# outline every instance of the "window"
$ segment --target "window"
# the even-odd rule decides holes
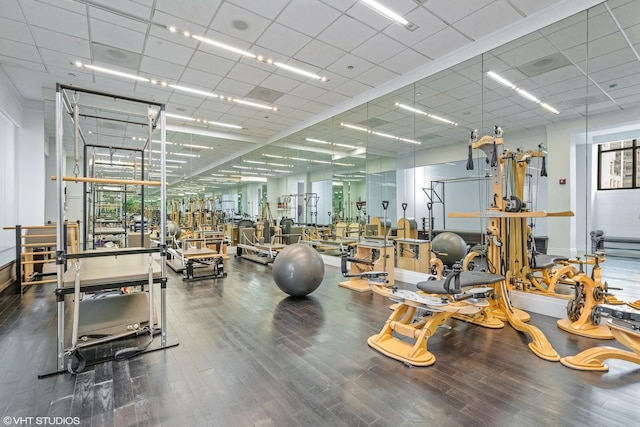
[[[640,182],[640,144],[638,139],[615,141],[598,145],[598,190],[619,189],[639,188]]]

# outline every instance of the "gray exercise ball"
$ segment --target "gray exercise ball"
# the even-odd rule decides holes
[[[462,260],[466,256],[467,250],[467,245],[463,238],[457,234],[452,232],[441,232],[432,239],[432,250],[437,253],[443,253],[437,257],[442,261],[444,265],[451,267],[454,263]]]
[[[287,246],[281,251],[277,255],[273,264],[273,277],[276,284],[282,291],[292,296],[299,297],[304,296],[316,290],[323,280],[324,274],[324,263],[321,257],[316,250],[309,246],[302,244],[293,244]]]
[[[176,222],[169,220],[167,222],[167,235],[176,239],[180,237],[181,233],[181,229],[179,225]]]

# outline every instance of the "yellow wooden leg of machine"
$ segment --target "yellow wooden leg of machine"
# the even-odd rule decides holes
[[[629,306],[637,310],[640,310],[640,300],[635,300],[637,301],[627,303]]]
[[[441,312],[435,313],[422,322],[412,323],[417,308],[406,304],[401,304],[389,317],[380,333],[372,336],[367,341],[369,346],[387,356],[411,366],[429,366],[434,364],[436,360],[435,356],[427,350],[427,339],[434,334],[438,326],[446,323],[453,313],[449,312]],[[393,332],[415,340],[415,344],[393,336]]]
[[[608,325],[615,339],[633,351],[627,351],[607,346],[590,348],[574,356],[565,357],[560,360],[563,365],[576,370],[595,371],[608,371],[609,367],[603,362],[608,359],[618,359],[640,364],[640,333],[619,326],[608,321]]]
[[[528,334],[532,340],[528,345],[532,352],[541,358],[550,361],[559,361],[560,357],[551,345],[544,334],[537,327],[527,324],[520,320],[509,300],[507,295],[506,280],[496,287],[497,300],[510,325],[518,331]]]
[[[582,272],[574,277],[576,289],[576,297],[568,304],[568,318],[557,320],[557,326],[563,330],[581,336],[597,339],[614,339],[609,326],[594,324],[591,315],[598,302],[594,297],[595,283],[591,278]]]

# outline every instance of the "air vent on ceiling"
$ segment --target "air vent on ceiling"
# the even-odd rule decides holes
[[[565,101],[565,105],[566,104],[574,108],[582,107],[586,105],[592,105],[604,102],[610,100],[607,96],[603,94],[599,94],[601,95],[596,95],[588,96],[577,98],[571,100]]]
[[[95,42],[92,42],[92,48],[93,60],[105,64],[114,65],[132,70],[137,70],[141,60],[141,56],[139,54],[112,46],[107,45]]]
[[[572,64],[565,56],[558,52],[521,65],[516,68],[528,77],[534,77]]]
[[[369,128],[376,128],[389,123],[388,121],[377,118],[372,118],[359,122],[358,124],[365,126]]]
[[[257,86],[249,92],[246,97],[262,101],[269,103],[273,103],[282,96],[285,94],[282,92],[263,87]]]

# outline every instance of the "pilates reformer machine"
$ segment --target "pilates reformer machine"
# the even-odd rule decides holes
[[[226,252],[226,240],[224,232],[210,231],[199,231],[195,237],[174,240],[174,244],[168,249],[167,265],[177,272],[183,272],[183,280],[191,281],[212,278],[223,278],[227,276],[224,266],[228,256]],[[207,273],[195,275],[196,270],[207,270],[210,269]]]
[[[349,280],[339,282],[339,286],[358,292],[369,292],[373,290],[372,285],[387,287],[394,286],[394,247],[393,243],[389,242],[385,232],[383,241],[379,241],[361,240],[360,234],[355,245],[356,251],[355,256],[349,256],[347,252],[343,252],[341,259],[341,265],[342,275]],[[383,201],[382,204],[386,224],[386,213],[389,205],[389,201]]]
[[[143,195],[145,187],[159,187],[161,203],[160,228],[166,230],[166,188],[165,184],[166,162],[165,108],[164,104],[61,84],[56,85],[56,175],[52,178],[56,181],[57,209],[55,261],[57,272],[57,287],[55,291],[57,302],[57,360],[55,372],[39,375],[39,379],[62,372],[78,373],[88,365],[130,357],[147,352],[160,350],[179,345],[167,343],[166,289],[167,279],[165,272],[166,242],[165,233],[160,233],[160,245],[156,248],[96,249],[72,253],[67,251],[64,232],[64,198],[67,190],[66,186],[82,186],[82,194],[87,194],[86,184],[139,185]],[[148,163],[152,161],[152,135],[155,130],[160,133],[159,170],[160,181],[145,180],[144,170],[140,179],[88,177],[79,173],[80,145],[87,142],[80,125],[81,120],[89,120],[133,123],[147,127],[148,135],[144,139],[141,162],[145,165],[144,152],[149,152]],[[146,343],[122,348],[108,357],[90,361],[86,360],[84,350],[88,347],[127,337],[141,337],[148,336]],[[64,175],[65,149],[73,148],[75,163],[73,175]],[[70,119],[72,126],[73,146],[65,145],[64,133]],[[152,346],[156,335],[160,335],[160,345]],[[160,296],[156,297],[154,287],[160,283]],[[115,115],[113,109],[118,107],[126,114]],[[160,319],[155,313],[159,299]],[[134,121],[139,117],[144,117],[146,122]],[[67,304],[72,304],[72,308],[67,309]],[[69,322],[71,331],[66,331]]]
[[[240,257],[266,265],[274,261],[278,253],[287,246],[283,243],[278,243],[278,239],[285,237],[297,237],[296,243],[300,240],[301,234],[291,235],[272,235],[270,239],[266,241],[256,235],[256,229],[252,227],[239,227],[238,236],[239,234],[239,241],[237,245]]]

